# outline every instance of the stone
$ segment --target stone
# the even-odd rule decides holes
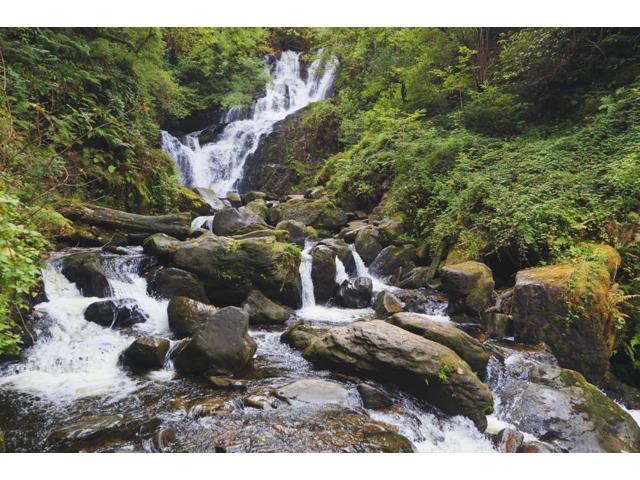
[[[69,281],[74,283],[83,296],[88,297],[109,297],[113,293],[105,271],[101,263],[99,253],[95,251],[83,251],[67,255],[61,258],[62,265],[61,272]]]
[[[247,390],[247,381],[239,379],[234,379],[229,377],[219,376],[209,376],[208,379],[210,383],[214,388],[224,390]]]
[[[442,285],[449,298],[448,314],[452,316],[459,314],[464,314],[478,321],[483,312],[492,305],[493,292],[495,285],[491,269],[483,263],[471,261],[447,266],[442,268],[440,274],[442,281]]]
[[[499,413],[501,420],[509,423],[522,432],[526,432],[565,451],[574,452],[640,452],[640,428],[631,415],[591,384],[578,372],[553,365],[542,364],[519,356],[513,356],[508,358],[495,374],[493,391],[501,400]]]
[[[405,274],[401,279],[398,285],[400,288],[409,289],[428,288],[433,279],[433,271],[430,267],[423,266],[414,268]]]
[[[392,316],[388,322],[403,329],[448,347],[461,357],[476,372],[483,375],[486,370],[487,364],[490,358],[490,351],[480,342],[458,328],[453,323],[434,320],[428,316],[414,313],[397,313]]]
[[[336,255],[332,249],[324,246],[316,246],[311,250],[312,264],[311,276],[313,284],[315,300],[317,304],[325,304],[332,298],[336,291],[337,285],[335,281],[336,273],[336,265],[335,261]]]
[[[276,224],[284,220],[295,220],[322,231],[331,232],[337,232],[340,228],[346,224],[348,220],[346,214],[329,199],[324,197],[319,199],[313,199],[295,198],[279,204],[271,208],[269,212],[270,224]]]
[[[518,453],[556,453],[556,450],[547,444],[543,442],[535,441],[528,441],[522,443],[521,447],[519,448]]]
[[[524,440],[524,435],[520,432],[512,428],[504,428],[496,435],[496,439],[495,443],[499,451],[507,453],[514,453],[519,452]]]
[[[122,353],[122,360],[123,364],[135,370],[146,370],[159,369],[163,367],[165,357],[169,350],[170,346],[170,342],[164,338],[143,337],[139,337]]]
[[[252,289],[258,289],[270,299],[292,308],[299,308],[301,304],[301,288],[299,274],[299,268],[301,256],[298,248],[290,244],[279,242],[273,238],[251,238],[238,240],[210,235],[205,235],[195,239],[181,243],[176,250],[172,262],[172,266],[192,272],[201,280],[205,287],[208,298],[216,305],[224,306],[241,304]]]
[[[291,242],[299,246],[299,247],[303,247],[307,236],[307,231],[304,223],[293,220],[285,220],[280,222],[275,226],[276,230],[285,230],[289,232],[289,237]]]
[[[394,432],[368,432],[365,436],[364,444],[367,446],[363,450],[367,452],[388,453],[416,453],[416,448],[409,439],[398,433]]]
[[[97,301],[89,305],[84,312],[85,319],[105,327],[128,327],[138,323],[146,322],[148,316],[143,312],[134,299],[124,299],[117,299]]]
[[[200,215],[210,215],[222,210],[227,207],[226,206],[223,201],[219,199],[216,193],[213,189],[201,187],[195,187],[193,190],[203,198],[210,207],[211,211],[210,213],[203,213]]]
[[[492,412],[493,401],[491,392],[474,374],[468,364],[449,348],[380,320],[353,322],[349,325],[332,328],[311,343],[303,352],[303,356],[319,367],[376,378],[393,383],[410,391],[451,415],[463,415],[469,417],[482,432],[487,426],[485,414]]]
[[[371,303],[372,291],[373,287],[371,278],[365,277],[359,277],[351,279],[345,280],[340,287],[338,291],[337,298],[338,303],[344,307],[349,308],[354,308],[359,309],[368,307]]]
[[[607,371],[615,339],[615,324],[612,320],[608,298],[611,282],[607,268],[603,265],[595,262],[581,262],[573,264],[563,264],[534,268],[518,272],[513,293],[512,314],[515,338],[517,342],[532,343],[545,342],[557,358],[560,365],[581,372],[590,382],[599,382]]]
[[[370,270],[372,274],[381,277],[393,276],[397,279],[401,278],[407,272],[415,268],[416,251],[414,246],[398,246],[392,245],[382,249],[370,265]]]
[[[268,216],[268,212],[269,208],[265,200],[261,199],[256,199],[249,202],[243,208],[252,213],[258,216],[264,220],[266,220]]]
[[[236,191],[229,191],[227,194],[226,198],[232,207],[236,208],[241,207],[243,203],[240,194]]]
[[[281,342],[299,350],[304,350],[319,336],[319,331],[310,326],[305,325],[303,321],[299,321],[287,329],[280,337]]]
[[[385,318],[396,313],[402,312],[405,306],[403,302],[393,294],[385,290],[382,290],[376,294],[374,301],[374,310],[378,316]]]
[[[277,388],[275,394],[278,399],[283,400],[291,406],[315,406],[331,404],[344,407],[348,407],[352,405],[348,391],[338,383],[317,379],[302,379]]]
[[[380,234],[374,227],[366,227],[359,230],[355,238],[355,248],[365,265],[370,265],[377,256],[382,251],[383,247],[380,241]]]
[[[245,312],[235,307],[226,307],[218,311],[208,319],[194,334],[192,338],[177,354],[174,361],[176,369],[181,373],[194,375],[203,374],[207,375],[218,374],[225,375],[238,372],[247,366],[251,361],[257,347],[255,342],[248,333],[249,318]]]
[[[365,383],[361,383],[357,385],[357,389],[360,395],[364,407],[368,409],[380,410],[388,408],[393,405],[392,399],[386,394],[380,390]]]
[[[155,452],[161,453],[169,451],[169,446],[176,441],[176,433],[174,428],[168,427],[161,429],[154,434],[151,440],[154,453]]]
[[[335,238],[329,238],[321,240],[321,241],[317,244],[331,249],[343,264],[347,273],[356,274],[356,266],[352,251],[344,240]]]
[[[155,234],[148,237],[143,241],[143,251],[148,254],[153,255],[163,260],[168,260],[173,256],[175,249],[181,242],[175,238],[165,234],[159,233],[160,234]]]
[[[175,297],[171,299],[167,308],[169,328],[179,338],[190,337],[219,310],[214,306],[205,304],[186,297]]]
[[[167,267],[157,269],[151,272],[147,277],[147,290],[149,294],[157,297],[170,299],[178,296],[187,297],[200,302],[207,303],[209,302],[204,286],[197,276],[192,273],[176,268]]]
[[[249,315],[250,324],[255,325],[276,325],[286,323],[293,313],[291,309],[280,305],[272,301],[265,296],[258,290],[252,290],[240,307]]]
[[[213,233],[217,235],[226,236],[237,234],[247,233],[254,230],[261,230],[266,229],[267,225],[263,218],[245,207],[237,208],[228,208],[221,211],[216,214],[213,219],[212,228]]]

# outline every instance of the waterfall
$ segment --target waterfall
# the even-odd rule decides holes
[[[246,160],[255,153],[262,138],[271,133],[274,124],[311,103],[325,98],[331,87],[337,66],[337,60],[333,59],[324,64],[320,60],[316,60],[309,66],[305,81],[299,52],[285,51],[275,62],[270,73],[271,81],[267,84],[265,95],[254,103],[248,118],[244,118],[241,107],[230,108],[225,117],[225,121],[229,121],[217,140],[201,146],[198,139],[199,132],[190,133],[181,141],[165,131],[161,132],[162,148],[173,158],[180,173],[182,183],[189,187],[210,187],[220,195],[225,195],[241,180]]]
[[[106,328],[88,321],[84,317],[85,308],[101,298],[82,296],[75,284],[68,281],[60,271],[61,265],[59,256],[49,261],[43,271],[43,280],[48,301],[36,306],[36,311],[41,320],[36,331],[39,338],[35,345],[25,352],[26,360],[4,371],[0,379],[0,385],[5,385],[9,388],[42,396],[53,402],[64,402],[91,396],[104,396],[109,399],[119,399],[138,389],[140,385],[118,366],[119,355],[133,342],[134,337],[121,330]],[[168,301],[155,299],[146,293],[147,281],[136,273],[143,255],[136,254],[131,256],[106,255],[102,257],[114,298],[133,298],[148,317],[146,322],[135,325],[134,330],[144,335],[167,335],[169,330],[166,309]]]
[[[360,256],[357,251],[354,244],[350,244],[349,247],[352,253],[356,267],[356,273],[358,277],[366,277],[372,279],[373,291],[375,293],[385,290],[392,292],[397,288],[387,284],[371,274],[369,270]]]
[[[335,280],[337,285],[341,285],[344,281],[349,279],[349,277],[346,271],[346,269],[343,263],[337,255],[336,254],[335,261],[336,269],[336,273]]]
[[[312,270],[312,258],[310,252],[314,245],[310,243],[306,243],[302,252],[302,257],[299,269],[302,289],[302,309],[307,309],[315,306],[315,299],[313,283],[311,274]]]

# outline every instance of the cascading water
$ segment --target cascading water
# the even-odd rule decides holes
[[[0,377],[0,384],[13,389],[43,396],[53,402],[65,402],[85,397],[100,396],[115,400],[123,397],[139,388],[139,384],[126,374],[118,365],[119,354],[135,339],[122,331],[103,327],[84,319],[84,312],[90,304],[102,299],[82,296],[76,285],[68,281],[60,271],[60,258],[48,262],[43,272],[43,280],[48,301],[35,307],[43,323],[38,334],[39,339],[34,346],[27,351],[26,361],[13,367]],[[109,283],[113,292],[112,298],[133,298],[148,317],[147,321],[136,325],[134,329],[143,334],[162,335],[168,334],[167,302],[150,297],[146,290],[147,282],[135,272],[142,255],[105,257],[105,269],[109,275]]]
[[[351,249],[354,260],[356,267],[356,272],[357,276],[362,277],[370,278],[372,282],[373,292],[376,293],[385,290],[389,291],[393,291],[397,288],[390,285],[388,285],[373,275],[372,275],[357,251],[354,244],[350,244],[349,247]]]
[[[230,109],[225,118],[228,123],[217,140],[211,143],[200,145],[197,132],[188,135],[181,141],[167,132],[162,132],[162,148],[173,157],[180,173],[182,181],[186,186],[211,188],[223,196],[235,186],[241,178],[246,160],[255,153],[261,140],[271,132],[275,123],[311,103],[325,98],[331,87],[337,66],[337,60],[330,60],[324,64],[319,60],[314,61],[308,68],[305,81],[303,67],[300,60],[300,52],[284,51],[275,62],[270,72],[271,80],[267,85],[265,95],[256,101],[252,108],[249,118],[242,119],[240,108]]]

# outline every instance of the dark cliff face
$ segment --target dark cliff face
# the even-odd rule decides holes
[[[293,192],[294,187],[298,190],[311,185],[324,160],[341,150],[339,139],[340,122],[337,114],[322,101],[310,105],[275,124],[272,133],[261,140],[260,144],[254,155],[248,158],[245,164],[243,177],[237,187],[240,192],[255,190],[265,191],[277,195],[285,195]]]

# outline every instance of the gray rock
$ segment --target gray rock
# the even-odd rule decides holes
[[[343,306],[349,308],[365,308],[369,306],[371,302],[372,292],[372,282],[371,278],[365,277],[358,277],[353,279],[345,280],[340,287],[338,292],[337,299],[338,303]]]
[[[261,230],[266,229],[267,225],[263,218],[245,207],[237,208],[227,208],[217,213],[214,217],[212,225],[212,230],[215,235],[227,236],[237,234],[247,233],[252,230]]]
[[[313,281],[315,301],[319,304],[324,304],[332,298],[337,289],[337,285],[335,281],[336,271],[335,259],[336,255],[332,249],[324,246],[316,246],[311,250],[312,266],[311,276]]]
[[[350,398],[347,390],[339,384],[329,381],[317,379],[303,379],[285,385],[276,389],[276,396],[282,400],[293,406],[325,405],[330,404],[346,407],[351,406],[353,402]]]
[[[360,395],[364,407],[370,409],[374,409],[376,410],[389,408],[393,405],[393,401],[387,394],[376,388],[364,383],[357,384],[357,389]]]
[[[62,264],[61,273],[71,282],[75,283],[79,291],[86,297],[108,297],[112,295],[112,290],[106,273],[101,263],[99,252],[95,251],[86,251],[84,252],[79,252],[64,256],[61,260]]]
[[[157,297],[166,298],[170,299],[174,297],[181,296],[190,298],[200,302],[208,303],[208,299],[204,286],[197,276],[192,273],[176,268],[167,267],[158,269],[153,271],[148,275],[147,280],[148,284],[147,289],[148,293]]]
[[[122,360],[123,364],[135,370],[144,370],[159,369],[163,367],[165,357],[169,349],[170,345],[169,341],[163,338],[143,337],[139,337],[122,353]]]
[[[385,318],[396,313],[402,312],[405,306],[403,302],[393,294],[385,290],[384,290],[377,293],[374,300],[374,309],[377,315],[383,318]]]
[[[179,338],[190,337],[219,310],[214,306],[205,304],[186,297],[173,297],[169,303],[167,310],[169,327],[174,334]]]
[[[112,300],[104,300],[95,302],[89,305],[84,313],[85,319],[105,327],[126,327],[147,321],[147,316],[140,308],[134,299],[114,299]]]
[[[274,302],[265,296],[258,290],[252,290],[240,307],[249,315],[250,324],[264,324],[268,325],[283,324],[291,317],[293,310],[278,304]]]

